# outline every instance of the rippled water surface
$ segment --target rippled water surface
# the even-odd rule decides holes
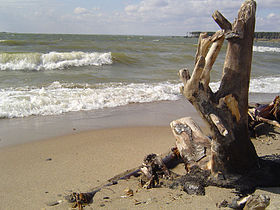
[[[33,115],[56,115],[72,111],[89,110],[120,106],[132,103],[140,103],[167,100],[177,100],[180,96],[179,90],[180,82],[177,75],[178,70],[185,67],[192,69],[198,39],[190,38],[174,37],[136,36],[88,35],[31,34],[0,33],[0,118],[23,117]],[[279,73],[280,59],[280,44],[276,42],[255,42],[252,68],[250,92],[261,93],[280,93],[280,77]],[[214,89],[218,87],[224,60],[226,46],[224,46],[213,68],[211,85]]]

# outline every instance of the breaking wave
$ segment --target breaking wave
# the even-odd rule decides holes
[[[260,46],[253,46],[253,51],[258,52],[275,52],[279,53],[280,52],[280,48],[274,47]]]
[[[41,87],[28,87],[0,89],[0,118],[8,118],[25,117],[33,115],[57,115],[68,112],[79,111],[85,111],[127,105],[131,103],[143,103],[170,100],[178,100],[181,96],[179,88],[182,84],[177,82],[173,83],[169,82],[151,83],[101,83],[92,85],[86,84],[81,84],[53,82],[54,83]],[[250,82],[250,93],[280,93],[280,77],[267,77],[265,78],[253,78]],[[219,88],[220,82],[210,82],[210,87],[215,91]]]
[[[102,65],[109,64],[109,65],[113,63],[112,56],[110,52],[106,53],[102,53],[94,52],[90,53],[75,51],[71,52],[50,52],[45,54],[39,53],[0,53],[0,70],[45,70],[64,69],[69,67],[90,66],[88,65],[98,66]]]
[[[128,84],[122,83],[107,83],[91,85],[85,84],[72,84],[66,83],[54,82],[46,87],[28,87],[0,89],[0,118],[7,118],[24,117],[34,115],[57,115],[68,112],[77,111],[100,109],[108,107],[114,107],[126,105],[132,103],[141,103],[166,100],[176,100],[180,98],[179,88],[180,84],[172,84],[168,82],[147,84],[145,83],[132,83]]]
[[[252,93],[280,93],[280,77],[261,77],[257,78],[253,78],[250,80],[250,84],[249,91]],[[213,91],[217,91],[220,85],[220,82],[212,82],[214,83],[210,83],[210,87],[211,87]]]

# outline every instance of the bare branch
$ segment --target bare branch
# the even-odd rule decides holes
[[[224,31],[228,31],[232,30],[232,26],[230,22],[217,10],[213,13],[213,15],[212,16],[215,21],[220,27],[220,28],[226,30]]]
[[[207,88],[209,84],[210,80],[210,72],[212,69],[212,67],[222,47],[224,39],[224,31],[218,31],[211,37],[211,41],[213,41],[213,43],[209,50],[205,59],[205,66],[203,72],[201,76],[201,81],[204,85],[205,88]]]

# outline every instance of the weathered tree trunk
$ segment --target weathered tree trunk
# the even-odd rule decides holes
[[[247,112],[248,110],[248,93],[251,67],[253,42],[255,22],[256,3],[252,0],[246,0],[242,5],[238,13],[238,17],[232,25],[217,10],[212,16],[222,29],[214,34],[211,38],[204,33],[200,35],[193,73],[191,77],[188,70],[184,69],[179,71],[179,75],[184,85],[181,90],[184,95],[194,106],[209,126],[210,126],[212,139],[211,144],[211,156],[209,165],[212,173],[234,174],[235,173],[242,174],[258,165],[258,157],[254,147],[249,137]],[[222,46],[224,39],[228,40],[228,44],[221,82],[219,90],[214,94],[209,86],[210,78],[210,72],[215,61]]]
[[[137,175],[141,171],[147,178],[147,182],[142,183],[144,187],[150,188],[160,183],[159,178],[165,176],[175,181],[169,187],[173,187],[180,184],[187,193],[194,194],[205,194],[204,187],[211,185],[224,187],[235,188],[242,193],[249,193],[257,187],[280,186],[280,155],[267,156],[259,158],[249,137],[248,126],[248,93],[251,67],[256,5],[255,0],[246,0],[241,7],[236,21],[232,24],[217,11],[213,15],[214,19],[222,29],[209,38],[205,32],[200,35],[195,61],[194,70],[191,77],[187,69],[180,70],[179,75],[184,85],[180,90],[194,106],[211,129],[211,138],[205,136],[201,130],[191,118],[181,118],[170,123],[176,142],[176,148],[163,159],[153,153],[145,157],[143,165],[134,170],[128,171],[124,174],[110,179],[108,183],[87,193],[74,193],[68,198],[80,208],[85,204],[91,202],[94,195],[103,188],[116,184],[118,180],[126,179]],[[228,45],[220,88],[214,94],[209,86],[211,69],[221,49],[224,39],[228,39]],[[176,175],[173,177],[168,169],[182,161],[185,163],[187,174],[183,176]],[[279,106],[280,102],[279,98],[268,109],[273,111],[274,117],[279,117]],[[215,179],[217,174],[226,176],[217,176],[223,179]],[[261,113],[266,114],[266,110]]]

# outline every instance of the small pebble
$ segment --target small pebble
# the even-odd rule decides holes
[[[100,204],[100,207],[104,207],[106,205],[104,204]]]
[[[129,188],[126,188],[124,191],[125,195],[128,197],[130,197],[134,195],[133,190]]]
[[[53,159],[51,158],[47,158],[46,161],[51,161]]]
[[[55,206],[61,203],[63,201],[61,200],[57,201],[54,201],[46,203],[47,206]]]
[[[106,196],[107,197],[103,197],[103,199],[110,199],[110,197]]]
[[[228,201],[224,200],[219,203],[216,203],[216,206],[219,208],[225,208],[229,206],[229,205]]]

